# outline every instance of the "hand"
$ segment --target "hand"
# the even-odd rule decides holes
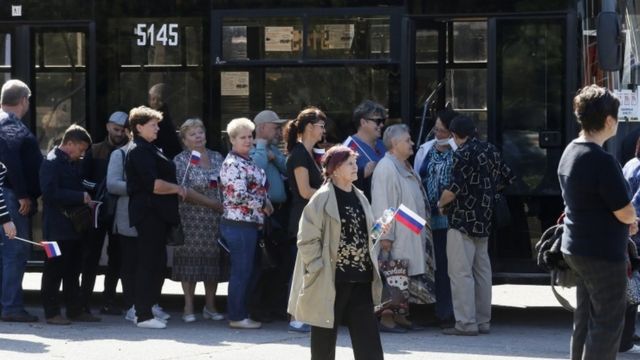
[[[633,223],[629,225],[629,234],[631,235],[635,235],[637,234],[639,229],[637,220],[636,222]]]
[[[12,239],[16,236],[17,232],[16,228],[13,222],[11,221],[8,222],[4,224],[3,223],[3,228],[5,235],[10,239]]]
[[[188,191],[186,187],[182,186],[178,186],[178,187],[177,193],[181,201],[185,201],[187,197]]]
[[[267,156],[269,161],[273,161],[275,158],[275,157],[274,153],[270,150],[267,152]]]
[[[89,204],[92,200],[90,195],[86,192],[84,192],[84,200],[83,198],[84,204]]]
[[[384,240],[380,240],[381,244],[381,247],[383,251],[385,251],[390,252],[392,248],[393,242],[389,241],[391,240],[382,239]]]
[[[266,199],[266,200],[263,206],[262,210],[265,215],[269,216],[274,213],[274,209],[269,199]]]
[[[30,198],[20,198],[22,199],[18,199],[20,206],[19,211],[18,209],[19,213],[20,214],[24,216],[28,216],[31,211],[32,202]]]
[[[365,165],[364,172],[364,177],[370,177],[372,174],[377,164],[377,162],[371,161]]]

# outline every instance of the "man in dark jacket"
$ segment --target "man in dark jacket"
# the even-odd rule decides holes
[[[103,305],[101,309],[102,314],[120,315],[121,311],[114,303],[121,261],[120,252],[116,237],[112,236],[110,229],[110,223],[106,223],[90,230],[88,236],[88,242],[84,249],[81,289],[83,308],[85,312],[90,313],[90,301],[93,291],[99,263],[106,234],[109,236],[107,252],[108,256],[108,267],[104,282]],[[128,115],[121,111],[116,111],[110,116],[106,125],[107,135],[106,140],[92,145],[86,154],[82,162],[82,175],[84,180],[85,188],[91,189],[90,193],[95,199],[96,189],[106,178],[108,163],[112,152],[128,141],[125,131]]]
[[[2,188],[9,213],[17,229],[17,236],[24,238],[31,238],[31,218],[37,210],[36,198],[40,196],[40,189],[38,179],[38,173],[42,160],[42,156],[36,138],[26,126],[19,120],[29,111],[29,99],[31,92],[26,84],[18,80],[9,80],[2,87],[0,98],[1,107],[0,116],[0,160],[7,166],[7,178]],[[20,241],[10,240],[5,236],[4,232],[0,232],[0,299],[1,317],[2,321],[31,322],[38,321],[37,317],[26,312],[24,308],[22,296],[22,281],[27,261],[30,254],[31,245]]]
[[[154,145],[161,149],[163,153],[168,159],[172,159],[183,150],[177,135],[175,125],[171,117],[166,101],[168,89],[166,84],[162,83],[158,83],[151,87],[148,94],[149,107],[162,113],[163,119],[159,124],[159,130],[157,139],[154,141]]]
[[[49,152],[40,169],[40,184],[43,195],[43,239],[58,242],[62,255],[46,259],[42,277],[41,292],[46,321],[53,325],[68,325],[72,321],[89,322],[101,320],[82,311],[79,284],[79,277],[82,263],[83,243],[86,232],[92,223],[91,215],[81,211],[90,206],[92,200],[83,185],[78,162],[90,145],[92,140],[85,129],[77,125],[71,125],[64,133],[61,144]],[[64,295],[67,318],[62,317],[58,300],[61,281],[64,281]]]

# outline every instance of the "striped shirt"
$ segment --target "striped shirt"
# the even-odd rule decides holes
[[[7,169],[4,164],[0,162],[0,224],[4,224],[11,221],[7,206],[6,206],[2,189],[3,184],[4,186],[4,181],[7,174]]]

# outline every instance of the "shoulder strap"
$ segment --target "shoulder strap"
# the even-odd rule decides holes
[[[552,292],[557,300],[561,305],[563,308],[571,312],[575,312],[575,308],[570,304],[570,302],[557,292],[556,287],[555,288],[556,284],[557,271],[556,270],[552,270],[550,275]]]

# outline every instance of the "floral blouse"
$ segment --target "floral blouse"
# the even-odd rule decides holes
[[[266,176],[264,170],[258,167],[250,158],[246,158],[234,152],[230,152],[225,159],[220,170],[220,176],[223,194],[223,202],[224,208],[223,219],[238,221],[251,222],[261,224],[264,222],[264,215],[262,211],[263,206],[267,198]]]

